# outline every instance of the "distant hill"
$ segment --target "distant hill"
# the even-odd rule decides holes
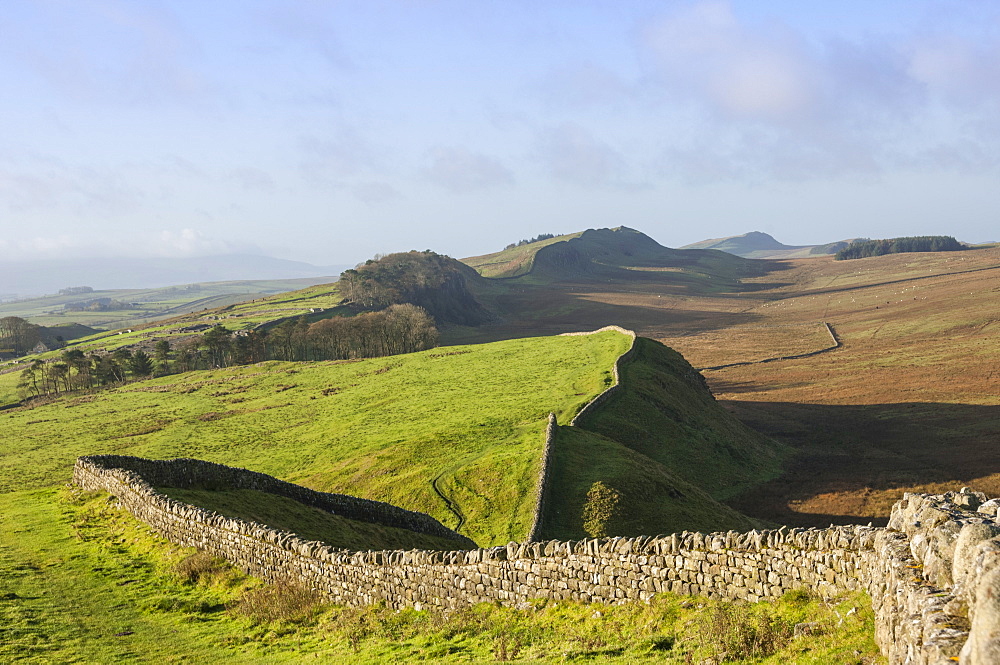
[[[335,281],[336,277],[315,277],[309,278],[192,283],[142,289],[100,289],[64,288],[60,294],[21,299],[0,303],[0,316],[17,316],[43,326],[63,326],[78,324],[104,329],[134,327],[146,323],[189,313],[226,307],[276,294],[281,294]],[[283,310],[276,312],[274,318],[308,312],[310,305],[289,311]],[[81,335],[75,334],[64,338],[73,339]]]
[[[840,241],[819,245],[795,246],[784,245],[768,234],[756,230],[742,235],[702,241],[684,246],[680,249],[715,249],[746,258],[763,259],[794,258],[803,258],[833,254],[848,245],[850,241]]]
[[[106,258],[20,261],[0,261],[0,294],[5,299],[53,294],[70,287],[88,286],[98,290],[155,288],[180,284],[241,280],[264,280],[330,277],[327,282],[350,266],[344,265],[317,266],[306,263],[256,255],[224,255],[192,258]]]
[[[463,259],[464,263],[473,267],[484,276],[494,278],[532,277],[536,281],[599,281],[616,278],[640,281],[663,280],[662,271],[673,271],[671,280],[686,282],[694,272],[712,272],[722,276],[740,272],[753,271],[749,263],[717,252],[698,250],[680,250],[664,247],[648,236],[634,229],[622,226],[613,228],[591,229],[514,247],[492,254]]]

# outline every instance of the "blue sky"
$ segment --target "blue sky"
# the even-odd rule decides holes
[[[432,1],[184,0],[6,0],[0,27],[0,254],[7,259],[126,255],[183,256],[253,252],[323,264],[356,263],[378,252],[428,248],[459,257],[491,252],[527,236],[620,225],[637,228],[669,247],[761,229],[789,244],[812,244],[859,236],[949,234],[973,242],[1000,238],[1000,4],[991,1],[769,2]]]

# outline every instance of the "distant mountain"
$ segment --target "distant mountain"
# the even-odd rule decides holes
[[[715,249],[746,258],[763,259],[786,258],[803,258],[833,254],[848,245],[850,241],[841,241],[820,245],[794,246],[784,245],[768,234],[756,230],[742,235],[723,238],[705,240],[685,246],[679,249]]]
[[[336,276],[351,265],[316,266],[308,263],[255,255],[225,255],[193,258],[108,258],[18,261],[0,261],[0,298],[25,297],[56,293],[60,290],[71,287],[90,286],[96,290],[157,288],[170,285],[239,280],[285,279]]]

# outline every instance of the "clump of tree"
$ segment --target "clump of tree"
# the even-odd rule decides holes
[[[915,237],[902,237],[889,239],[859,240],[853,242],[835,254],[835,259],[839,260],[864,258],[896,253],[925,252],[956,251],[962,250],[966,248],[952,236],[917,236]]]
[[[24,355],[33,349],[41,339],[42,328],[19,317],[13,316],[0,318],[0,354],[15,357]]]
[[[60,295],[77,295],[87,293],[91,293],[95,290],[89,286],[79,286],[77,287],[69,287],[59,290],[58,293]]]
[[[158,372],[185,371],[250,364],[267,360],[303,361],[355,359],[409,353],[433,348],[438,343],[438,332],[433,320],[421,307],[402,303],[377,312],[366,312],[350,317],[335,317],[310,324],[305,317],[285,321],[273,327],[234,332],[220,325],[180,343],[173,352],[175,357],[171,363],[169,359],[171,351],[158,345],[153,358]]]
[[[519,246],[522,246],[549,239],[554,238],[555,234],[543,233],[533,238],[520,240],[516,243],[512,243],[506,246],[505,249],[512,249]]]
[[[141,349],[134,352],[124,346],[111,353],[99,353],[85,354],[81,349],[69,349],[63,352],[58,359],[47,362],[37,357],[20,372],[18,388],[22,398],[42,396],[57,396],[64,393],[93,390],[122,384],[131,379],[147,378],[154,373],[154,366],[149,356]]]
[[[139,306],[136,304],[105,297],[86,301],[73,302],[64,304],[64,310],[69,311],[117,311],[133,309]]]
[[[477,325],[490,319],[490,315],[469,290],[467,280],[479,277],[474,270],[449,257],[426,250],[391,254],[371,259],[353,269],[345,270],[340,277],[338,288],[346,303],[360,310],[380,310],[395,304],[410,304],[423,308],[439,323],[455,323],[465,325]]]
[[[352,359],[384,356],[425,350],[438,345],[438,331],[431,316],[422,308],[409,304],[398,304],[377,312],[367,312],[349,317],[335,317],[310,324],[305,317],[286,321],[274,327],[234,332],[218,324],[201,335],[191,336],[172,347],[167,339],[156,340],[150,355],[145,349],[121,347],[112,352],[86,354],[80,349],[67,349],[54,361],[35,359],[21,371],[18,386],[22,399],[81,391],[91,391],[149,377],[189,371],[250,364],[267,360],[303,361]]]

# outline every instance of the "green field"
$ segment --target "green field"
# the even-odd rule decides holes
[[[197,283],[145,289],[96,290],[91,292],[66,295],[51,295],[0,303],[0,317],[17,316],[39,325],[58,326],[73,322],[104,329],[135,327],[152,321],[220,308],[234,309],[237,305],[259,300],[271,295],[296,290],[314,291],[308,288],[318,283],[318,278],[255,280]],[[131,307],[109,311],[65,310],[65,304],[93,300],[105,298],[135,305]],[[283,300],[274,300],[277,306],[295,299]],[[240,311],[249,311],[254,308],[245,304]]]
[[[321,541],[338,548],[353,550],[407,550],[411,549],[444,550],[462,549],[456,541],[404,529],[350,519],[277,495],[250,489],[213,490],[158,487],[158,492],[182,502],[198,506],[228,517],[263,524],[276,529],[294,533],[306,540]]]
[[[535,482],[549,411],[566,425],[579,408],[608,385],[613,361],[627,349],[631,339],[615,331],[586,336],[523,339],[473,347],[451,347],[408,355],[352,362],[274,363],[163,377],[89,395],[65,397],[43,406],[0,412],[6,454],[0,460],[0,492],[64,484],[77,456],[102,453],[133,454],[153,458],[192,457],[249,468],[318,489],[362,496],[429,513],[449,527],[459,522],[433,486],[458,505],[466,520],[462,532],[484,546],[522,539],[531,525]]]
[[[0,494],[0,661],[32,663],[342,663],[346,664],[411,662],[472,663],[498,662],[699,663],[724,653],[749,655],[726,663],[829,665],[882,662],[873,641],[874,623],[868,599],[862,595],[848,597],[831,606],[793,592],[774,604],[737,605],[662,593],[653,602],[608,606],[539,602],[526,609],[501,608],[489,603],[450,613],[379,608],[351,609],[317,605],[314,597],[282,587],[266,587],[217,561],[207,560],[190,548],[172,546],[108,501],[108,495],[58,488]],[[816,622],[813,634],[793,638],[793,626],[803,622]]]

